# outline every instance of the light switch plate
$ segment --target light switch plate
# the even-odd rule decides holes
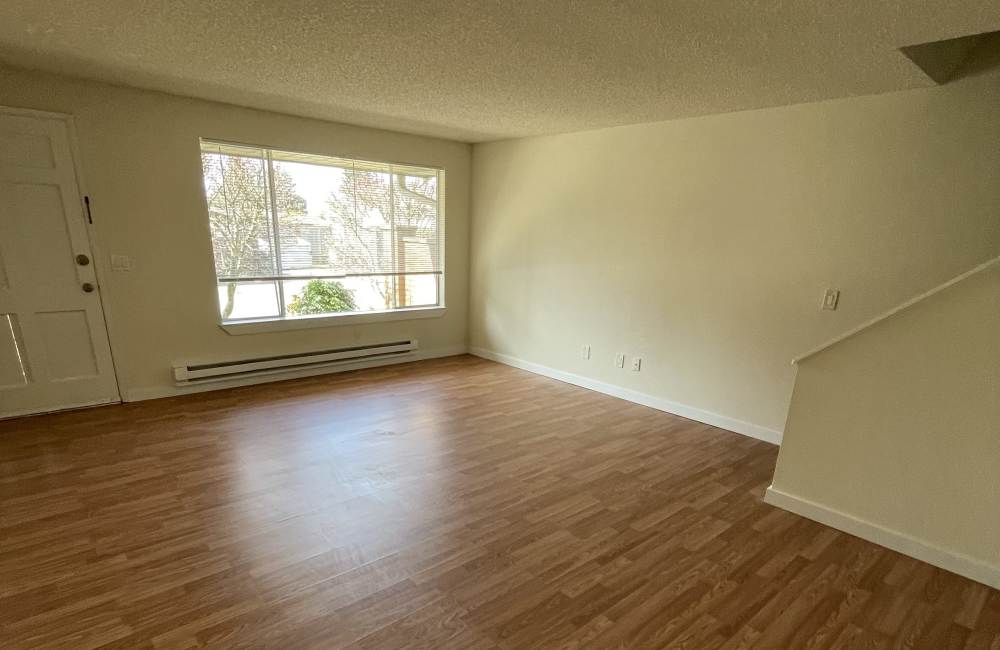
[[[586,344],[581,347],[581,357],[586,360],[589,360],[591,357],[591,346]]]
[[[827,289],[824,295],[822,306],[822,309],[827,310],[836,310],[839,302],[839,290],[835,289]]]
[[[623,354],[620,354],[616,355],[616,367],[620,368],[624,368],[625,360],[625,355]]]
[[[111,254],[111,265],[112,271],[121,272],[129,272],[132,268],[132,258],[126,255]]]
[[[641,357],[633,357],[631,367],[632,371],[637,372],[641,370],[641,365],[642,361]]]

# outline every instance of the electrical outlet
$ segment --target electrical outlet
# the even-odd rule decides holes
[[[827,289],[824,295],[822,306],[822,309],[827,310],[836,310],[838,305],[840,292],[836,289]]]
[[[581,357],[586,360],[589,360],[591,357],[591,346],[584,344],[581,349]]]
[[[631,367],[632,371],[637,372],[641,370],[641,364],[642,360],[641,357],[633,357]]]
[[[625,354],[617,354],[615,362],[617,368],[624,368],[625,360]]]

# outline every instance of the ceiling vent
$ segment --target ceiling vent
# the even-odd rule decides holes
[[[1000,52],[1000,30],[938,41],[911,45],[900,48],[901,52],[923,71],[931,79],[938,84],[943,84],[966,75],[978,68],[995,66],[999,64],[997,53]]]

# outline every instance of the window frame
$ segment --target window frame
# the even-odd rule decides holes
[[[261,150],[266,167],[268,206],[268,216],[273,233],[275,266],[276,274],[269,276],[219,276],[213,260],[213,269],[216,304],[217,324],[229,334],[244,334],[356,324],[437,318],[446,315],[446,231],[447,221],[445,216],[446,194],[446,170],[443,166],[409,162],[377,160],[349,154],[316,153],[272,146],[201,136],[198,141],[199,158],[205,144],[248,148]],[[279,222],[273,189],[275,185],[273,153],[333,158],[366,164],[390,167],[390,193],[393,186],[391,167],[412,167],[435,171],[437,184],[437,218],[438,248],[440,259],[440,271],[424,271],[409,273],[358,273],[310,275],[282,275],[282,266]],[[287,314],[284,296],[284,282],[303,280],[334,280],[352,277],[367,277],[379,275],[432,275],[438,278],[436,304],[380,310],[341,312],[296,316]],[[275,284],[279,314],[274,316],[223,319],[218,299],[219,282],[237,282],[235,283],[271,282]],[[207,214],[210,220],[208,197],[203,188],[202,194]],[[199,164],[204,185],[204,171]],[[214,259],[214,241],[209,237],[212,246]]]

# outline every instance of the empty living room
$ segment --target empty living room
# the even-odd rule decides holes
[[[0,648],[536,649],[1000,649],[1000,0],[802,1],[336,0],[8,0],[0,6]]]

